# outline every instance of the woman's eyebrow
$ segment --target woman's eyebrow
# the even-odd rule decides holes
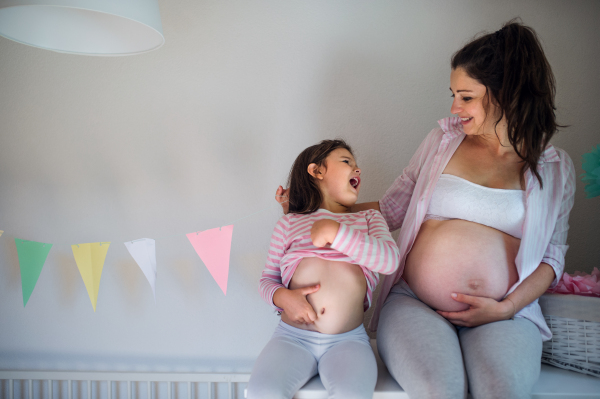
[[[471,92],[473,91],[469,90],[461,89],[463,90],[459,90],[455,91],[458,93],[463,92]],[[452,89],[450,88],[449,89],[452,93]]]

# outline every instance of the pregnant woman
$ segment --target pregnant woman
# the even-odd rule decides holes
[[[536,299],[560,279],[564,266],[569,213],[573,205],[575,177],[572,161],[567,154],[548,143],[557,129],[554,111],[554,77],[534,31],[520,23],[509,22],[501,30],[476,39],[454,54],[451,63],[450,89],[453,97],[451,112],[459,117],[444,119],[425,139],[408,165],[379,202],[357,206],[380,209],[391,230],[401,228],[398,244],[402,258],[397,272],[385,279],[370,326],[374,330],[378,326],[377,347],[390,372],[412,398],[466,398],[468,389],[474,398],[529,398],[531,390],[539,375],[542,343],[552,337]]]
[[[542,341],[552,337],[536,300],[550,287],[558,283],[564,267],[569,213],[573,204],[575,185],[574,167],[569,155],[548,143],[557,129],[554,111],[554,77],[534,31],[518,22],[509,22],[500,30],[472,41],[454,55],[451,64],[450,88],[453,99],[451,112],[459,116],[445,119],[425,139],[408,165],[379,202],[357,204],[352,207],[353,212],[371,208],[380,210],[391,230],[401,229],[398,241],[401,259],[397,273],[385,277],[370,326],[373,331],[378,328],[377,343],[379,352],[390,372],[411,398],[466,398],[469,390],[474,398],[528,398],[539,375]],[[280,186],[276,194],[286,194]]]

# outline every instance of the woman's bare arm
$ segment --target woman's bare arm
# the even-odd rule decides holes
[[[275,200],[279,202],[282,207],[284,214],[287,214],[289,209],[288,198],[288,189],[285,189],[281,186],[279,186],[276,191]],[[379,201],[369,202],[352,205],[349,211],[353,212],[357,212],[370,209],[374,209],[380,212]]]
[[[529,276],[509,295],[505,299],[507,299],[514,303],[515,313],[519,311],[539,297],[550,287],[555,278],[555,273],[553,268],[549,265],[545,263],[541,263],[535,271]]]
[[[367,202],[358,204],[354,204],[354,205],[350,207],[350,211],[353,212],[357,212],[365,210],[373,209],[379,211],[380,211],[379,201],[374,201],[376,202]]]

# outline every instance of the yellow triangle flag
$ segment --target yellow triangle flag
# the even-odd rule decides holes
[[[99,242],[97,243],[77,244],[72,246],[74,257],[95,311],[96,307],[101,275],[106,256],[110,242]]]

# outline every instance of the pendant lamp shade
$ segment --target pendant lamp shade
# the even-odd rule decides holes
[[[158,4],[158,0],[0,0],[0,35],[20,43],[49,50],[66,53],[111,56],[136,54],[157,49],[164,43],[164,39]]]

